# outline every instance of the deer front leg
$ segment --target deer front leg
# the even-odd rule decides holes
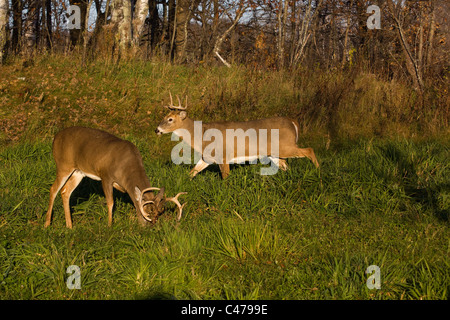
[[[286,171],[287,171],[288,167],[286,160],[282,159],[279,159],[279,161],[278,165],[281,170]]]
[[[194,167],[190,172],[190,177],[192,178],[207,167],[210,165],[204,161],[202,160],[204,159],[200,159]]]
[[[226,179],[228,177],[230,169],[229,164],[219,164],[220,171],[221,173],[222,179]]]
[[[112,219],[114,202],[113,195],[113,183],[103,180],[102,181],[102,185],[106,200],[107,204],[108,212],[108,226],[112,226]]]
[[[278,158],[273,157],[269,157],[270,160],[280,169],[284,171],[287,171],[288,167],[286,160]]]

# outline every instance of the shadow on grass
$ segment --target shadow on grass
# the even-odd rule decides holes
[[[101,181],[96,181],[88,178],[84,178],[73,192],[70,198],[70,204],[71,210],[75,206],[85,201],[88,201],[92,195],[97,195],[103,198],[105,197],[103,190]],[[114,203],[116,204],[118,200],[124,203],[130,204],[134,206],[133,202],[127,193],[123,193],[114,188],[113,191]],[[105,209],[106,207],[106,201],[105,203]],[[117,206],[115,204],[114,208]]]
[[[398,173],[394,176],[388,174],[384,174],[384,178],[387,183],[391,183],[395,180],[402,186],[406,196],[408,196],[411,200],[419,203],[431,209],[436,218],[441,221],[448,222],[449,220],[449,213],[448,209],[440,205],[439,196],[446,190],[450,190],[450,184],[448,183],[435,184],[429,183],[425,186],[419,181],[419,177],[417,173],[417,162],[413,162],[405,151],[402,150],[391,142],[385,146],[379,148],[383,157],[396,166]]]

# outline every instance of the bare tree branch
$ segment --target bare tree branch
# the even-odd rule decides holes
[[[234,29],[241,18],[246,9],[245,5],[243,0],[241,0],[235,17],[233,22],[229,28],[219,37],[217,38],[213,51],[214,53],[221,61],[223,63],[230,69],[231,65],[221,56],[219,52],[220,48],[221,45],[230,32]]]

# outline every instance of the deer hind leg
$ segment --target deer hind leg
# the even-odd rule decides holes
[[[70,197],[74,189],[78,186],[82,179],[83,179],[84,175],[82,172],[75,170],[77,171],[74,171],[70,178],[69,178],[61,191],[61,193],[65,215],[66,225],[67,228],[72,229],[72,222],[70,210]]]
[[[281,157],[284,158],[299,158],[306,157],[312,161],[314,165],[318,168],[319,164],[316,157],[313,149],[311,148],[302,148],[294,147],[287,150],[283,150],[282,154],[281,152]]]
[[[297,148],[296,153],[298,158],[299,157],[306,157],[310,159],[316,167],[317,168],[319,168],[319,164],[316,157],[313,149],[311,148]]]
[[[55,180],[50,190],[49,206],[46,215],[46,220],[44,226],[44,227],[48,227],[50,225],[51,221],[53,204],[57,194],[61,188],[65,185],[67,181],[70,177],[72,173],[73,172],[66,172],[63,174],[58,172]]]

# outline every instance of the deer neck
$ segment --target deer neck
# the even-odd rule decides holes
[[[130,196],[135,194],[135,190],[136,186],[139,190],[143,190],[150,187],[150,182],[146,174],[143,166],[140,166],[136,165],[135,169],[130,172],[128,172],[127,176],[123,178],[124,185],[120,186],[126,190],[126,191]]]
[[[182,126],[177,129],[173,131],[174,134],[190,145],[192,145],[191,142],[193,143],[194,127],[194,120],[191,119],[187,117],[183,121]],[[186,131],[189,132],[191,139],[187,139],[186,132]],[[191,140],[193,141],[188,141]]]
[[[192,119],[188,117],[186,117],[186,118],[183,122],[183,126],[181,128],[189,131],[191,134],[192,135],[194,131],[195,121]]]

